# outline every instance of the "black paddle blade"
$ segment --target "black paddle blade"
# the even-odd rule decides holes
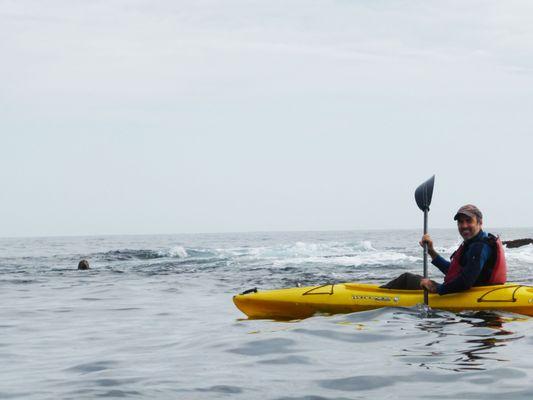
[[[432,177],[418,187],[415,192],[415,199],[418,206],[422,211],[429,210],[429,205],[430,207],[432,197],[435,177],[434,174]]]

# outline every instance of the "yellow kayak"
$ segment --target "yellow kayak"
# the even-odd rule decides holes
[[[383,289],[376,285],[355,283],[340,283],[320,286],[304,287],[265,291],[248,291],[233,297],[234,304],[250,318],[286,319],[300,319],[309,317],[317,313],[348,313],[386,307],[411,307],[424,302],[422,290],[407,290]],[[526,315],[533,316],[533,287],[517,284],[508,283],[503,285],[473,287],[467,291],[440,296],[436,294],[429,294],[429,304],[431,308],[457,312],[465,310],[498,310]]]

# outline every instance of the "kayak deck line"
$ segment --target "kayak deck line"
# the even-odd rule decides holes
[[[477,301],[481,303],[482,302],[516,302],[517,300],[515,296],[517,291],[523,286],[521,285],[516,285],[516,289],[512,292],[512,296],[511,299],[485,299],[485,296],[487,296],[492,293],[499,290],[503,290],[500,288],[493,289],[488,292],[487,292],[480,297]],[[511,287],[513,286],[509,287],[507,288],[513,288]]]
[[[233,300],[238,309],[251,318],[286,319],[300,319],[309,317],[317,313],[335,314],[362,311],[385,307],[412,307],[424,302],[424,292],[420,290],[383,289],[377,285],[349,282],[306,287],[251,292],[234,296]],[[445,295],[429,294],[429,307],[456,312],[466,310],[497,310],[533,316],[533,287],[514,283],[500,285],[474,287],[467,291]]]
[[[322,295],[326,294],[329,295],[333,295],[334,293],[334,288],[335,284],[326,284],[316,287],[314,287],[303,293],[302,292],[302,296],[313,295]],[[327,287],[330,286],[330,288],[329,292],[318,292],[315,290],[319,290]]]

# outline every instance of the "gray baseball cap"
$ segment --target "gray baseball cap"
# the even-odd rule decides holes
[[[459,209],[454,217],[454,221],[458,219],[460,215],[465,215],[471,217],[471,218],[475,216],[477,220],[481,220],[483,217],[482,213],[476,206],[471,204],[468,204],[463,206]]]

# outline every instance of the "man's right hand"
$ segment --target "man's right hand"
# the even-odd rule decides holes
[[[424,247],[424,243],[427,243],[428,248],[428,252],[432,259],[436,258],[438,255],[434,248],[433,242],[429,234],[424,234],[419,244],[423,247]]]
[[[420,281],[420,286],[422,289],[426,289],[429,293],[437,293],[437,284],[433,281],[429,279],[425,278]]]

